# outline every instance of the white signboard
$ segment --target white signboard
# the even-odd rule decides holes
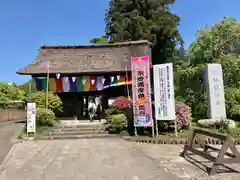
[[[28,103],[27,106],[27,133],[35,132],[36,126],[36,103]]]
[[[208,114],[209,118],[217,120],[224,119],[226,118],[226,111],[225,102],[224,91],[223,76],[221,64],[208,64],[205,70],[205,80],[208,98]]]
[[[169,63],[165,64],[153,65],[154,75],[154,86],[155,106],[155,114],[156,120],[175,120],[176,116],[175,115],[175,100],[174,93],[173,74],[173,67],[172,63]]]

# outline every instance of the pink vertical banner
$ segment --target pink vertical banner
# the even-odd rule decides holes
[[[151,103],[150,75],[150,71],[149,56],[144,56],[142,57],[132,57],[131,60],[132,83],[132,88],[133,106],[134,126],[143,127],[141,126],[146,126],[150,127],[153,126],[152,112]]]

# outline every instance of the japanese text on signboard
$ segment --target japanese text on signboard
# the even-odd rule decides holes
[[[156,119],[159,120],[174,120],[175,118],[175,107],[174,96],[173,77],[172,63],[168,63],[164,64],[154,65],[154,87],[155,105],[155,109]]]
[[[162,116],[167,116],[167,101],[166,86],[166,75],[165,77],[166,73],[165,68],[161,68],[159,69],[160,85],[160,100],[159,115]]]

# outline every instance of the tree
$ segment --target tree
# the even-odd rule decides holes
[[[238,88],[240,88],[240,54],[230,53],[225,55],[224,55],[220,57],[216,60],[216,62],[221,64],[222,65],[223,73],[224,83],[225,87]]]
[[[217,58],[221,56],[225,55],[229,53],[239,53],[240,51],[240,24],[233,18],[227,18],[225,17],[220,23],[213,25],[208,25],[203,29],[201,29],[198,31],[196,40],[192,42],[189,48],[189,56],[192,64],[207,63],[212,63],[216,62]]]
[[[198,119],[203,118],[207,115],[207,102],[206,93],[204,88],[201,83],[200,78],[202,72],[207,63],[221,63],[223,70],[223,75],[225,91],[226,104],[227,116],[232,119],[239,120],[240,116],[240,80],[239,76],[240,72],[240,43],[239,39],[240,35],[240,24],[233,18],[224,18],[221,22],[211,26],[207,25],[205,29],[200,29],[197,34],[196,40],[192,42],[188,50],[188,54],[189,60],[182,63],[175,64],[175,74],[174,72],[175,80],[176,93],[177,98],[181,98],[187,104],[192,107],[192,113],[194,117]]]
[[[20,101],[24,100],[24,91],[23,91],[20,89],[15,85],[4,82],[0,82],[0,100],[2,103],[5,102],[7,103],[11,101]]]
[[[94,38],[90,40],[90,43],[95,44],[108,44],[109,43],[107,37],[108,36],[102,36],[100,37]]]
[[[22,100],[23,102],[25,97],[24,95],[25,93],[16,85],[4,82],[0,82],[0,108],[4,108],[2,109],[9,108],[17,107],[18,108],[23,107],[23,103],[21,103]]]
[[[29,92],[29,86],[30,88],[31,86],[30,92],[36,92],[37,91],[35,81],[32,79],[23,84],[19,85],[19,88],[25,92],[27,95]],[[29,85],[29,83],[31,83],[30,86]]]
[[[182,45],[183,43],[177,28],[180,18],[170,12],[169,5],[174,4],[175,0],[153,0],[149,1],[137,0],[110,0],[108,9],[106,13],[105,19],[106,25],[105,29],[107,38],[108,36],[111,43],[112,42],[133,41],[140,40],[147,40],[154,43],[153,52],[153,64],[157,64],[172,60],[172,59],[175,54],[175,48],[178,43]]]
[[[62,102],[60,98],[55,94],[51,92],[48,92],[48,109],[52,110],[54,113],[58,113],[62,111]],[[27,100],[29,102],[35,102],[38,108],[45,108],[46,104],[46,93],[44,92],[34,92],[36,93],[32,93],[31,96],[27,97],[26,101]]]

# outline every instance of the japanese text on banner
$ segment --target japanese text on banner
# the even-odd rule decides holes
[[[151,105],[150,93],[150,89],[149,84],[150,84],[149,75],[149,60],[147,56],[143,57],[132,58],[132,73],[133,81],[132,85],[133,101],[134,125],[137,126],[152,126]]]

